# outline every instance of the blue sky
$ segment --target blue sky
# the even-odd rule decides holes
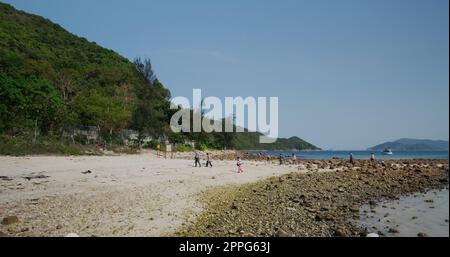
[[[149,1],[25,0],[2,0],[22,10],[43,16],[59,24],[74,34],[85,37],[132,59],[139,56],[151,58],[158,77],[174,96],[192,96],[192,88],[202,88],[204,95],[220,96],[279,96],[279,124],[280,136],[298,136],[326,149],[362,149],[386,141],[405,137],[439,139],[448,139],[449,131],[449,0],[355,0],[267,1],[261,0],[199,1]]]

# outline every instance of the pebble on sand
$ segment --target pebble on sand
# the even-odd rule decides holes
[[[70,233],[65,236],[66,237],[79,237],[79,235],[75,233]]]
[[[428,234],[423,232],[421,232],[416,235],[419,237],[428,237]]]
[[[390,228],[388,232],[393,234],[397,234],[401,232],[397,229],[395,228]]]
[[[4,217],[1,223],[1,224],[6,225],[14,224],[15,223],[19,222],[18,217],[16,216],[7,216],[9,217]]]

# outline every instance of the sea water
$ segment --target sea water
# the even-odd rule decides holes
[[[372,151],[366,151],[358,150],[352,151],[348,150],[344,151],[342,150],[340,151],[248,151],[254,154],[260,153],[266,155],[270,155],[279,156],[280,154],[283,156],[292,156],[292,154],[296,154],[297,158],[303,159],[307,159],[324,160],[336,158],[343,159],[348,159],[351,152],[355,159],[369,159],[373,152],[378,160],[389,160],[412,159],[438,159],[449,160],[449,151],[394,151],[393,155],[385,155],[380,152]]]

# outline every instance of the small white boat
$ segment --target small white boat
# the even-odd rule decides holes
[[[392,150],[387,148],[383,150],[382,154],[387,155],[393,155],[393,152],[391,151]]]

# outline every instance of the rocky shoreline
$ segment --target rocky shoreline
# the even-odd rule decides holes
[[[340,160],[317,161],[311,160],[302,160],[300,165],[307,168],[307,173],[294,173],[268,179],[247,185],[226,187],[208,191],[201,195],[201,200],[205,205],[205,210],[194,223],[187,224],[176,232],[176,236],[366,236],[368,231],[355,222],[360,216],[360,207],[365,204],[375,207],[378,201],[385,199],[396,199],[403,195],[435,189],[448,188],[448,160],[407,160],[374,162],[358,160],[353,164]],[[323,172],[326,169],[332,172]]]

